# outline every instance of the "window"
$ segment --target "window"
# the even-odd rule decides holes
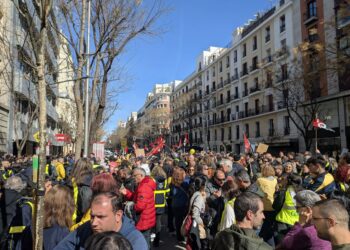
[[[228,90],[227,93],[227,102],[228,104],[231,100],[231,97],[230,90]]]
[[[206,79],[209,80],[209,71],[207,71],[206,74]]]
[[[223,95],[224,94],[220,94],[220,104],[223,104],[224,101],[222,100],[224,100]]]
[[[272,62],[271,49],[270,48],[266,50],[266,54],[267,56],[265,60],[266,63]]]
[[[236,63],[238,59],[237,58],[237,50],[234,50],[234,62]]]
[[[207,85],[206,88],[206,94],[208,95],[210,91],[209,90],[209,85]]]
[[[265,28],[265,43],[269,42],[270,40],[270,26],[269,26]]]
[[[238,79],[238,68],[235,68],[234,73],[235,71],[235,78]]]
[[[243,71],[242,72],[242,76],[249,74],[248,73],[248,68],[247,63],[244,63],[242,66]]]
[[[284,32],[286,27],[284,26],[286,26],[285,21],[285,16],[284,15],[280,17],[280,33]]]
[[[230,65],[230,58],[228,55],[226,58],[226,67],[228,68]]]
[[[266,71],[266,85],[267,89],[268,87],[272,87],[272,72],[270,71]]]
[[[224,128],[221,128],[221,141],[222,141],[226,140],[224,138]]]
[[[247,53],[246,48],[246,44],[243,44],[243,50],[242,57],[245,57],[246,55],[246,51]]]
[[[257,49],[257,36],[254,36],[253,39],[253,46],[252,47],[253,51]]]
[[[255,114],[259,114],[260,112],[260,105],[259,107],[260,103],[260,101],[261,100],[257,99],[255,101]]]
[[[236,113],[240,112],[239,111],[239,105],[236,105]]]
[[[260,137],[260,122],[257,121],[256,124],[256,137]]]
[[[244,84],[244,89],[243,96],[247,96],[248,94],[248,84],[246,81]]]
[[[228,127],[228,140],[231,140],[232,138],[232,134],[231,127]]]
[[[207,135],[207,140],[209,143],[210,139],[210,130],[208,130]]]
[[[282,79],[280,80],[284,80],[288,79],[288,68],[287,64],[283,64],[282,66],[281,64],[281,73],[282,73],[281,75]]]
[[[257,69],[258,69],[258,58],[256,55],[252,60],[252,71],[253,71]]]
[[[245,117],[249,116],[248,115],[248,102],[244,103],[244,109],[245,107],[244,113],[245,111]]]
[[[249,124],[245,124],[245,132],[248,139],[249,137]]]
[[[273,119],[269,119],[269,136],[273,136],[275,134],[274,127],[274,120]]]
[[[222,72],[222,61],[220,61],[219,64],[219,72]]]
[[[308,19],[312,17],[317,17],[317,7],[316,0],[314,0],[310,1],[307,5],[307,17]]]
[[[216,142],[217,138],[217,130],[215,128],[214,133],[214,139]]]
[[[202,68],[201,63],[202,62],[199,62],[198,69],[198,71],[201,71]]]
[[[289,116],[284,116],[284,134],[286,135],[290,134],[290,129]]]
[[[230,120],[231,112],[231,108],[228,108],[226,112],[228,122]]]
[[[213,66],[212,71],[212,76],[215,77],[215,68]]]
[[[239,94],[238,93],[238,88],[236,85],[235,90],[235,97],[233,98],[238,99]]]
[[[240,137],[240,130],[239,125],[236,125],[236,139],[239,139]]]
[[[281,40],[281,49],[284,53],[287,49],[287,46],[286,39],[282,39],[284,40]]]

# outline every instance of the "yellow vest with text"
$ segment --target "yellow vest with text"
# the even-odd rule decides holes
[[[292,191],[294,194],[294,190],[292,187],[288,187],[288,188],[285,195],[285,200],[282,208],[279,212],[276,217],[276,221],[284,223],[290,225],[294,225],[299,219],[299,215],[297,212],[296,207],[296,203],[291,194]]]

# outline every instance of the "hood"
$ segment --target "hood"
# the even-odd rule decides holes
[[[255,231],[256,230],[245,228],[240,228],[236,225],[232,225],[228,230],[231,234],[232,233],[235,240],[235,241],[241,243],[238,245],[248,245],[255,244],[259,245],[263,243],[264,242],[263,239],[258,237]]]
[[[146,185],[150,187],[151,189],[155,190],[156,188],[156,184],[154,180],[148,176],[146,176],[141,182],[139,185]]]
[[[18,191],[8,189],[5,189],[4,194],[4,198],[6,207],[7,207],[11,206],[9,205],[15,203],[21,198],[23,197],[17,192]]]
[[[122,224],[122,226],[119,232],[120,233],[124,236],[126,237],[129,234],[135,230],[136,230],[135,225],[134,227],[134,222],[129,218],[127,216],[123,215]]]

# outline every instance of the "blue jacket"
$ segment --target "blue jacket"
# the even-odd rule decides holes
[[[187,210],[188,206],[189,198],[188,193],[190,178],[186,177],[182,184],[181,183],[181,187],[176,186],[172,185],[171,189],[170,194],[172,198],[172,208],[176,210],[177,209],[186,208]]]
[[[86,249],[84,245],[89,236],[93,234],[90,222],[86,222],[74,231],[67,235],[53,250],[82,250]],[[144,237],[135,227],[130,219],[125,216],[123,216],[122,226],[119,232],[121,234],[127,239],[128,239],[134,249],[141,250],[147,250],[148,246],[146,241]]]

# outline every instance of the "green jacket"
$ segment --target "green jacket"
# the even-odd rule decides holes
[[[263,239],[258,237],[253,229],[240,228],[236,225],[232,225],[230,228],[220,232],[217,234],[213,243],[212,250],[251,250],[249,249],[256,250],[272,250],[273,248],[269,245],[263,241]]]

